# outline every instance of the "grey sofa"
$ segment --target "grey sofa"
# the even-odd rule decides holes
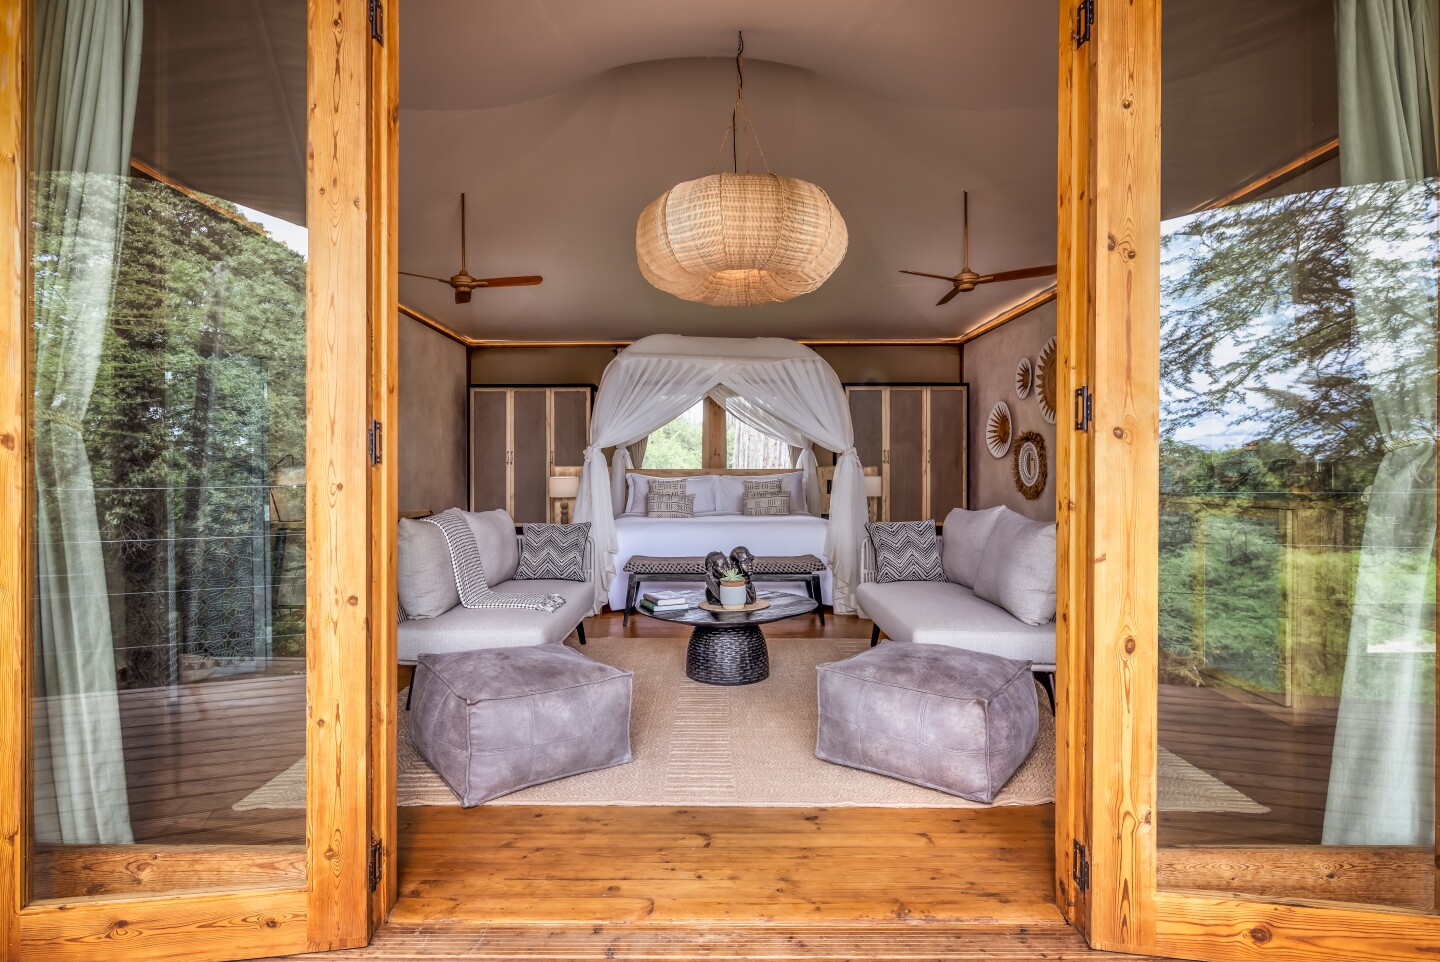
[[[399,521],[397,569],[401,618],[398,629],[398,662],[413,665],[420,655],[560,643],[574,631],[585,644],[583,619],[594,608],[593,545],[586,555],[587,581],[543,580],[511,581],[519,561],[520,542],[512,518],[502,509],[466,515],[478,544],[489,585],[495,592],[515,594],[560,594],[567,603],[554,612],[514,608],[469,609],[460,605],[449,551],[440,528],[425,521],[405,519]]]
[[[1031,521],[1002,506],[980,511],[953,510],[945,520],[941,542],[945,581],[911,581],[876,583],[874,546],[867,538],[862,556],[862,576],[856,594],[862,613],[873,621],[872,646],[878,642],[881,633],[895,641],[945,645],[1029,662],[1053,701],[1056,652],[1055,598],[1056,582],[1055,524]]]

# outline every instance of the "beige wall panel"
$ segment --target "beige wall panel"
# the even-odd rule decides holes
[[[414,321],[403,317],[399,320],[398,459],[398,494],[400,510],[437,510],[466,505],[466,394],[467,378],[466,347]]]
[[[970,387],[970,462],[971,508],[978,509],[1003,505],[1036,520],[1055,520],[1054,490],[1056,425],[1048,424],[1042,417],[1034,391],[1024,400],[1016,396],[1014,380],[1016,365],[1026,355],[1034,362],[1048,339],[1056,334],[1056,308],[1054,301],[963,345],[965,373]],[[1005,400],[1012,414],[1016,435],[1035,430],[1045,439],[1047,460],[1047,487],[1036,500],[1027,500],[1014,486],[1011,455],[998,459],[992,456],[984,441],[987,420],[995,402]],[[1070,413],[1069,398],[1059,398],[1057,420],[1068,424]]]

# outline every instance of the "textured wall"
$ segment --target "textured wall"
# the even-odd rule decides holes
[[[400,510],[440,509],[466,505],[467,464],[466,414],[467,378],[467,348],[415,321],[401,317],[399,333],[399,372],[398,497]]]
[[[1003,504],[1033,519],[1054,520],[1055,426],[1045,422],[1033,393],[1023,400],[1015,396],[1014,371],[1021,357],[1029,356],[1034,363],[1046,341],[1056,333],[1056,309],[1053,301],[963,346],[965,375],[970,387],[970,465],[971,507],[978,509]],[[986,424],[993,405],[1003,399],[1009,406],[1017,434],[1034,430],[1045,438],[1047,461],[1047,486],[1036,500],[1026,500],[1015,487],[1012,472],[1013,452],[1000,460],[993,457],[985,443]],[[1057,416],[1062,419],[1068,416],[1070,406],[1064,398],[1059,400]]]

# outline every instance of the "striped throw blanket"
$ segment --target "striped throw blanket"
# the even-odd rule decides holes
[[[451,556],[461,605],[469,609],[490,608],[515,608],[554,612],[565,604],[564,598],[557,594],[504,594],[493,591],[487,581],[483,563],[473,531],[460,510],[452,507],[439,514],[421,519],[438,527],[444,535]]]

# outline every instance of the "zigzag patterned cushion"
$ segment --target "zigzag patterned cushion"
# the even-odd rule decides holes
[[[553,580],[588,581],[585,565],[585,554],[590,532],[590,522],[563,525],[534,523],[524,525],[520,557],[513,580]]]
[[[946,580],[942,562],[941,546],[932,520],[925,521],[868,523],[867,530],[875,548],[877,565],[876,582],[881,583],[912,581],[942,582]]]

